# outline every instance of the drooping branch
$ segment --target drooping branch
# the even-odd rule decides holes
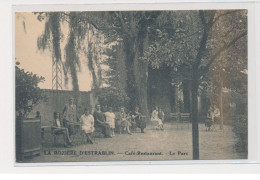
[[[50,20],[51,25],[50,26],[53,40],[52,41],[52,46],[55,59],[56,57],[56,62],[60,62],[61,60],[61,50],[60,45],[61,35],[60,18],[60,14],[58,13],[51,13]]]

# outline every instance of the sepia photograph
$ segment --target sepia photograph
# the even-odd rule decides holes
[[[222,9],[204,10],[197,10],[101,11],[53,11],[31,12],[14,12],[14,18],[15,112],[15,163],[91,162],[136,161],[211,160],[248,160],[248,9]]]

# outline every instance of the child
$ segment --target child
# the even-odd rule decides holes
[[[95,130],[94,125],[94,117],[90,114],[90,110],[86,108],[83,115],[81,117],[82,126],[82,130],[84,131],[87,138],[87,142],[90,142],[88,143],[93,144],[92,137],[94,130]]]
[[[131,122],[129,121],[131,118],[131,116],[128,116],[125,112],[125,110],[123,106],[122,108],[121,106],[120,111],[118,115],[119,121],[118,119],[119,125],[119,132],[121,135],[122,130],[126,130],[126,132],[130,135],[132,135],[131,131],[130,133]]]
[[[109,124],[111,131],[111,136],[115,136],[114,130],[115,128],[115,115],[112,111],[112,107],[109,107],[109,111],[107,112],[105,112],[106,119],[106,123]]]

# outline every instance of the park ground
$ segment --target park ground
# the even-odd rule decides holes
[[[79,162],[102,161],[120,161],[129,160],[133,161],[138,160],[150,161],[155,160],[192,160],[192,139],[191,124],[185,123],[186,124],[178,123],[165,123],[165,131],[157,130],[151,125],[148,125],[144,133],[140,133],[139,129],[131,135],[125,134],[117,134],[112,138],[94,138],[94,144],[86,144],[86,140],[79,134],[75,135],[73,139],[75,146],[68,148],[64,148],[62,145],[62,137],[57,139],[60,146],[53,146],[53,138],[47,130],[44,140],[43,138],[41,155],[30,159],[26,159],[25,162]],[[239,153],[235,151],[235,145],[237,140],[230,126],[224,126],[224,130],[219,130],[219,127],[211,131],[206,131],[204,124],[199,124],[199,135],[200,157],[201,160],[217,160],[240,159],[248,158],[246,153]]]

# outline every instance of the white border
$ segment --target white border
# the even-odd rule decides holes
[[[256,75],[260,73],[255,70],[259,68],[259,64],[255,59],[259,56],[259,52],[256,51],[256,47],[259,47],[259,41],[256,42],[257,34],[255,30],[258,26],[258,33],[259,31],[259,25],[255,26],[256,19],[260,17],[255,15],[260,7],[258,3],[193,3],[181,3],[171,4],[165,3],[158,5],[158,3],[154,4],[131,4],[105,4],[94,5],[91,0],[91,4],[85,5],[53,5],[55,3],[61,3],[59,2],[46,0],[48,1],[36,1],[38,5],[30,6],[26,6],[26,4],[35,4],[35,1],[25,1],[22,3],[17,1],[13,1],[23,6],[18,6],[14,3],[8,3],[0,4],[0,10],[5,16],[0,17],[1,22],[5,22],[5,26],[0,29],[0,34],[5,36],[4,40],[0,44],[0,49],[3,49],[3,53],[1,54],[1,82],[7,86],[7,88],[1,90],[1,97],[4,93],[3,99],[6,106],[1,105],[1,114],[5,114],[1,118],[2,123],[3,119],[7,119],[6,127],[1,126],[0,135],[0,143],[5,145],[0,148],[0,172],[3,161],[10,169],[14,168],[14,155],[14,130],[13,115],[9,115],[13,114],[14,106],[14,93],[10,93],[14,91],[13,76],[8,76],[4,74],[12,75],[14,70],[14,31],[12,35],[12,25],[14,19],[13,15],[14,11],[46,11],[83,10],[163,10],[184,9],[237,9],[241,8],[249,10],[249,28],[248,30],[249,34],[248,38],[249,52],[249,99],[249,155],[248,160],[218,160],[210,161],[206,160],[194,161],[190,160],[176,161],[115,161],[108,162],[66,163],[48,163],[18,164],[24,166],[45,167],[44,169],[50,166],[55,167],[63,165],[64,168],[69,165],[75,167],[79,165],[89,165],[101,167],[113,165],[114,168],[118,165],[125,167],[128,165],[167,165],[178,164],[184,166],[191,166],[195,164],[205,168],[205,165],[215,165],[213,166],[225,165],[229,166],[235,163],[241,165],[245,163],[260,163],[259,154],[259,143],[257,143],[260,133],[258,133],[258,139],[257,136],[257,130],[260,130],[256,117],[259,117],[260,112],[255,109],[260,106],[256,101],[257,98],[259,101],[259,94],[256,94],[260,89],[258,84],[256,84]],[[62,4],[76,3],[78,2],[64,0]],[[47,3],[52,5],[41,5]],[[13,44],[11,43],[10,39],[13,39]],[[2,59],[9,59],[4,62]],[[43,171],[43,168],[38,169]]]

